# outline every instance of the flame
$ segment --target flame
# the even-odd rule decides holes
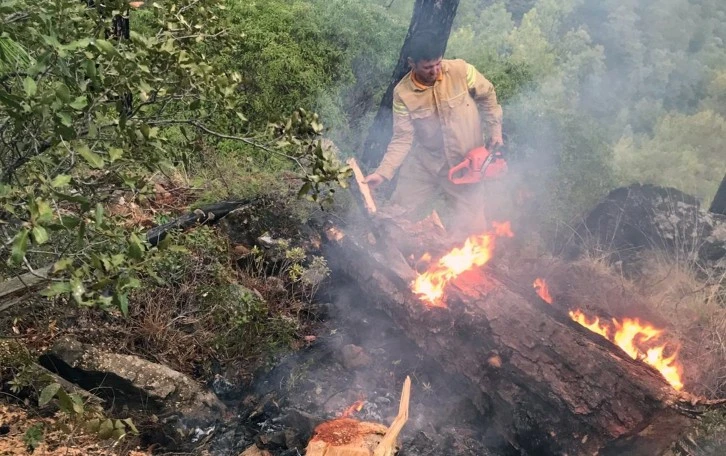
[[[615,344],[622,348],[626,353],[634,359],[641,359],[659,371],[668,382],[678,391],[684,387],[681,379],[683,367],[676,361],[678,350],[674,350],[672,355],[664,358],[665,344],[653,347],[645,347],[645,343],[659,337],[664,332],[645,322],[641,323],[638,319],[624,318],[622,324],[615,319],[612,320],[617,330],[614,339]]]
[[[572,320],[592,331],[609,340],[626,352],[632,358],[641,360],[658,370],[674,389],[681,390],[684,386],[681,379],[683,368],[676,360],[679,348],[674,349],[671,356],[665,358],[664,353],[666,344],[656,346],[652,343],[662,335],[664,331],[655,327],[651,323],[643,322],[636,318],[624,318],[621,323],[616,319],[612,318],[612,326],[608,323],[600,321],[598,317],[590,318],[579,309],[569,311],[569,315]],[[537,278],[533,285],[540,297],[551,305],[552,299],[549,294],[546,282],[542,278]],[[616,332],[611,336],[612,328]]]
[[[417,277],[411,285],[413,291],[431,307],[447,307],[443,300],[444,290],[448,283],[463,273],[473,268],[482,266],[490,260],[495,244],[495,238],[500,237],[513,237],[509,222],[502,223],[492,222],[493,230],[467,238],[463,246],[459,248],[455,248],[436,262],[425,272]]]
[[[344,411],[340,418],[346,418],[351,416],[356,412],[357,412],[361,411],[366,401],[362,400],[358,400]]]
[[[533,285],[538,295],[547,303],[552,304],[553,300],[552,296],[550,295],[549,290],[547,284],[545,280],[541,278],[536,278]]]
[[[583,313],[578,309],[574,311],[569,311],[569,314],[572,319],[589,330],[609,339],[609,329],[607,326],[601,325],[598,317],[595,317],[592,322],[588,322],[588,320],[584,313]]]
[[[652,342],[660,337],[663,331],[646,322],[642,322],[636,318],[624,318],[622,323],[613,318],[612,322],[615,333],[611,338],[609,326],[600,323],[599,318],[595,317],[591,323],[580,309],[568,312],[572,319],[590,330],[599,334],[612,342],[628,354],[631,358],[641,360],[658,370],[674,389],[679,390],[683,389],[682,376],[682,366],[676,361],[678,349],[673,350],[672,356],[664,357],[666,344],[653,346]]]

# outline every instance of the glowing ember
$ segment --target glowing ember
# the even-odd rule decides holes
[[[493,222],[493,230],[486,233],[469,237],[461,248],[455,248],[436,262],[424,273],[417,277],[411,286],[414,292],[431,307],[446,307],[443,298],[445,288],[450,282],[461,274],[473,268],[482,266],[490,260],[495,244],[495,238],[500,237],[513,237],[509,222],[501,223]]]
[[[533,285],[538,295],[547,303],[552,304],[553,300],[549,292],[547,284],[544,279],[538,278],[534,281]]]
[[[646,322],[642,322],[638,319],[624,318],[621,322],[612,318],[612,325],[608,322],[601,322],[598,317],[589,318],[580,309],[568,311],[571,319],[590,330],[608,339],[627,353],[631,358],[641,360],[658,370],[674,389],[680,390],[684,387],[681,379],[682,373],[682,367],[676,360],[678,349],[673,350],[673,354],[668,357],[664,357],[665,344],[657,346],[647,343],[659,338],[663,331]],[[538,277],[533,285],[540,297],[549,303],[553,303],[548,291],[546,282]],[[610,335],[614,328],[614,336]]]
[[[345,418],[349,417],[355,413],[361,411],[365,403],[365,401],[363,400],[359,400],[345,410],[341,416],[341,418]]]

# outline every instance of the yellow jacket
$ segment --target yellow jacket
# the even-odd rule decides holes
[[[426,169],[437,174],[444,165],[452,166],[458,164],[471,149],[484,145],[484,141],[479,110],[483,113],[488,136],[493,139],[501,139],[502,108],[498,103],[493,85],[472,66],[463,60],[442,60],[442,75],[432,87],[423,86],[413,79],[411,73],[407,74],[394,89],[393,102],[393,136],[381,163],[376,172],[390,181],[411,150],[415,149],[413,159],[420,160]]]

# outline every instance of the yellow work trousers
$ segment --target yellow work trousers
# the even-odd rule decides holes
[[[390,198],[390,202],[406,209],[406,213],[412,218],[419,216],[422,208],[432,204],[436,198],[443,194],[449,197],[453,204],[447,207],[451,215],[445,223],[449,232],[468,235],[483,232],[487,227],[487,220],[485,215],[486,189],[484,183],[470,184],[454,184],[448,180],[448,165],[443,166],[436,172],[432,172],[419,160],[413,157],[409,157],[400,168],[397,185]]]

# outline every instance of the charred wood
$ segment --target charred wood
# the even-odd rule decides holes
[[[182,230],[191,228],[200,225],[213,224],[220,220],[232,212],[241,208],[255,203],[258,199],[245,199],[247,200],[229,201],[225,201],[203,206],[168,223],[153,228],[147,232],[146,239],[153,247],[164,239],[169,232],[176,230]]]

